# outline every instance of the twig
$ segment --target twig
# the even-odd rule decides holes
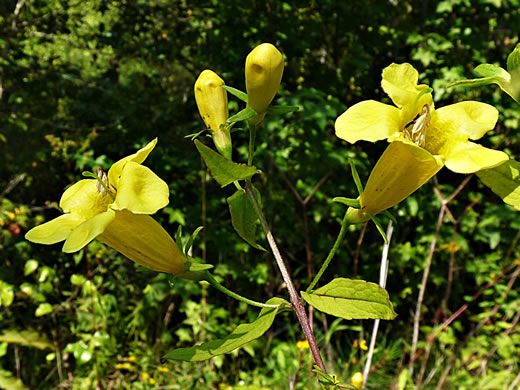
[[[263,228],[274,257],[279,268],[289,293],[291,302],[307,339],[313,356],[316,363],[320,369],[326,372],[326,369],[322,359],[313,333],[309,323],[307,315],[292,281],[268,224],[251,187],[250,181],[248,181],[245,189],[250,199]]]
[[[384,244],[381,261],[380,272],[380,276],[379,285],[384,289],[386,286],[386,282],[388,271],[388,255],[390,243],[393,231],[393,224],[390,219],[387,229],[386,234],[388,242]],[[375,344],[377,336],[380,319],[375,319],[368,354],[364,369],[363,376],[363,382],[362,389],[365,389],[369,374],[373,355],[375,348]]]

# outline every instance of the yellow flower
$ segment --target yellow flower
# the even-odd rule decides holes
[[[165,373],[169,372],[169,371],[168,367],[159,367],[156,369],[160,372]]]
[[[230,159],[232,151],[230,131],[226,126],[221,127],[227,120],[229,115],[227,94],[226,90],[222,87],[225,83],[216,73],[210,70],[204,70],[199,76],[194,87],[195,97],[199,112],[207,127],[212,131],[212,135],[216,148],[221,154]]]
[[[151,378],[149,380],[149,384],[152,385],[156,384],[156,383],[155,379]]]
[[[128,363],[120,363],[116,364],[116,369],[125,369],[127,370],[132,368],[132,366]]]
[[[360,197],[361,210],[348,210],[352,222],[359,222],[369,219],[368,214],[374,215],[395,205],[417,190],[444,166],[456,173],[472,173],[483,169],[494,168],[509,159],[504,152],[489,149],[468,140],[479,140],[488,131],[493,129],[498,118],[498,112],[493,106],[475,101],[466,101],[435,109],[431,92],[427,85],[418,85],[418,72],[409,64],[393,64],[383,70],[382,87],[397,107],[370,100],[361,102],[351,107],[335,120],[336,136],[352,143],[362,140],[373,142],[385,139],[390,143],[371,173],[363,193]]]
[[[130,356],[126,359],[131,362],[135,362],[136,361],[136,357],[134,356]]]
[[[141,378],[142,381],[147,381],[149,377],[149,374],[147,373],[142,373]]]
[[[308,349],[310,348],[309,344],[307,340],[300,340],[296,343],[296,347],[299,349]]]
[[[356,338],[356,340],[354,340],[353,345],[354,348],[358,348],[359,346],[359,342]]]
[[[369,349],[368,348],[367,345],[366,340],[361,340],[359,344],[360,349],[365,350],[365,351]]]
[[[361,389],[363,384],[363,374],[360,372],[356,372],[352,377],[351,379],[352,383],[357,389]]]
[[[186,257],[180,250],[167,232],[149,215],[167,205],[169,200],[169,189],[167,184],[148,168],[141,165],[157,143],[157,138],[137,152],[118,161],[110,168],[108,175],[99,168],[98,179],[87,179],[77,182],[65,191],[60,201],[60,207],[66,213],[53,220],[31,229],[25,236],[27,240],[42,244],[52,244],[65,240],[63,251],[69,253],[78,251],[94,239],[97,239],[139,264],[156,271],[183,275]]]
[[[279,88],[284,68],[284,62],[282,54],[278,51],[276,47],[268,43],[263,43],[252,50],[246,59],[245,70],[246,89],[248,96],[248,101],[247,106],[256,111],[259,115],[249,121],[254,124],[258,124],[263,120],[266,111],[277,92]]]

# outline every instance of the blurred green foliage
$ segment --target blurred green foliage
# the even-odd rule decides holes
[[[176,363],[160,359],[167,350],[223,337],[239,322],[251,322],[259,312],[200,285],[144,270],[96,241],[74,256],[61,253],[59,245],[48,247],[31,244],[22,238],[28,229],[59,214],[58,201],[64,189],[81,178],[81,171],[108,166],[158,135],[159,145],[146,163],[171,186],[170,205],[155,216],[172,235],[180,224],[188,232],[205,225],[194,246],[194,255],[216,265],[215,275],[236,291],[258,301],[286,293],[270,255],[250,247],[234,233],[226,203],[233,189],[221,190],[204,169],[193,143],[183,137],[203,128],[193,97],[193,83],[201,70],[212,68],[231,86],[244,90],[243,66],[247,53],[260,42],[273,42],[287,58],[279,102],[303,106],[303,111],[269,118],[258,133],[255,165],[265,174],[255,179],[267,216],[300,289],[308,286],[310,269],[320,266],[337,234],[344,207],[331,201],[332,197],[356,195],[347,160],[353,158],[364,181],[384,148],[384,143],[348,145],[334,137],[334,119],[349,106],[365,99],[389,101],[380,88],[381,70],[392,62],[411,62],[434,91],[437,107],[467,99],[489,102],[500,110],[500,120],[493,134],[483,139],[484,146],[498,146],[518,159],[520,144],[520,106],[492,86],[479,89],[445,88],[449,82],[472,77],[472,69],[482,62],[501,64],[518,41],[520,30],[519,0],[369,1],[364,3],[331,1],[242,1],[128,0],[3,0],[0,7],[0,331],[20,338],[0,338],[0,388],[149,389],[160,385],[178,389],[285,388],[294,381],[300,390],[316,387],[308,351],[295,348],[302,331],[292,315],[279,316],[271,332],[230,355],[199,364]],[[440,230],[423,307],[419,347],[426,351],[414,362],[415,374],[424,370],[423,388],[505,388],[511,384],[520,370],[518,315],[520,300],[518,287],[520,217],[473,177],[452,202]],[[434,191],[435,186],[448,198],[465,178],[445,170],[392,211],[400,220],[392,239],[387,289],[399,317],[381,325],[368,388],[412,388],[412,380],[407,380],[413,312],[441,204]],[[354,340],[369,339],[372,321],[340,321],[315,312],[315,327],[320,345],[333,371],[345,382],[363,366],[367,352],[354,346]],[[377,281],[382,240],[373,225],[352,227],[322,283],[338,276]],[[247,133],[233,132],[234,161],[245,161],[247,154]],[[469,306],[429,345],[426,337],[466,302]],[[233,114],[244,106],[231,98]],[[44,349],[35,348],[34,340],[47,343]],[[256,241],[263,246],[264,238],[260,232]]]

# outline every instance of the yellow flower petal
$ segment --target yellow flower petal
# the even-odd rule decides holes
[[[148,168],[129,160],[126,164],[121,174],[118,185],[116,198],[112,208],[116,210],[121,210],[126,209],[131,211],[136,214],[152,214],[167,205],[169,201],[169,189],[167,184]]]
[[[41,244],[53,244],[64,240],[69,236],[70,232],[84,221],[80,216],[68,214],[64,214],[48,222],[35,227],[28,232],[24,237],[29,241]]]
[[[344,113],[338,117],[335,123],[336,135],[340,138],[352,143],[354,143],[360,140],[374,142],[385,139],[391,136],[398,135],[399,131],[400,117],[399,109],[395,107],[371,100],[358,103],[351,107]]]
[[[494,107],[484,103],[473,101],[466,101],[440,108],[436,110],[444,125],[451,126],[459,132],[467,135],[469,139],[476,140],[481,138],[488,131],[494,128],[498,118],[498,110]]]
[[[360,200],[362,211],[374,215],[396,205],[423,185],[443,167],[442,159],[433,155],[413,143],[401,138],[395,138],[388,140],[392,142],[387,148],[372,171]]]
[[[126,210],[121,211],[116,211],[116,217],[113,221],[98,238],[98,240],[113,248],[131,260],[143,266],[156,271],[180,275],[184,273],[184,265],[186,258],[166,231],[151,217],[147,215],[140,215],[134,214]]]
[[[102,233],[115,219],[115,212],[112,210],[108,210],[89,219],[82,223],[73,230],[72,231],[65,242],[62,251],[68,253],[76,252],[81,249]]]
[[[357,389],[361,389],[362,388],[363,380],[363,375],[361,372],[357,372],[352,376],[351,381],[352,379],[352,383]]]
[[[123,168],[127,162],[132,161],[136,163],[141,164],[146,159],[157,143],[157,137],[144,147],[135,153],[120,160],[113,164],[108,173],[109,183],[114,186],[118,188],[118,182]]]
[[[98,191],[96,187],[97,181],[92,179],[85,179],[74,184],[65,191],[60,201],[60,206],[64,212],[69,213],[69,212],[87,219],[101,212],[105,212],[112,200],[109,195],[102,196]]]
[[[469,142],[460,143],[454,146],[445,157],[447,161],[445,161],[447,168],[457,173],[473,173],[483,169],[493,168],[501,164],[509,159],[508,155],[501,151],[489,149],[477,144],[467,141]]]
[[[417,70],[411,65],[407,63],[399,64],[394,63],[383,70],[382,79],[382,88],[390,97],[396,106],[402,109],[401,116],[401,128],[412,120],[425,104],[433,104],[433,99],[431,93],[427,93],[423,95],[418,99],[420,92],[428,88],[426,84],[417,85],[419,76]]]

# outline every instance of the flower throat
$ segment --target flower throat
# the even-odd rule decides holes
[[[430,110],[427,104],[422,107],[421,111],[412,122],[405,126],[403,133],[404,138],[409,140],[421,147],[424,147],[425,143],[425,136],[426,130],[430,122],[431,118]]]

